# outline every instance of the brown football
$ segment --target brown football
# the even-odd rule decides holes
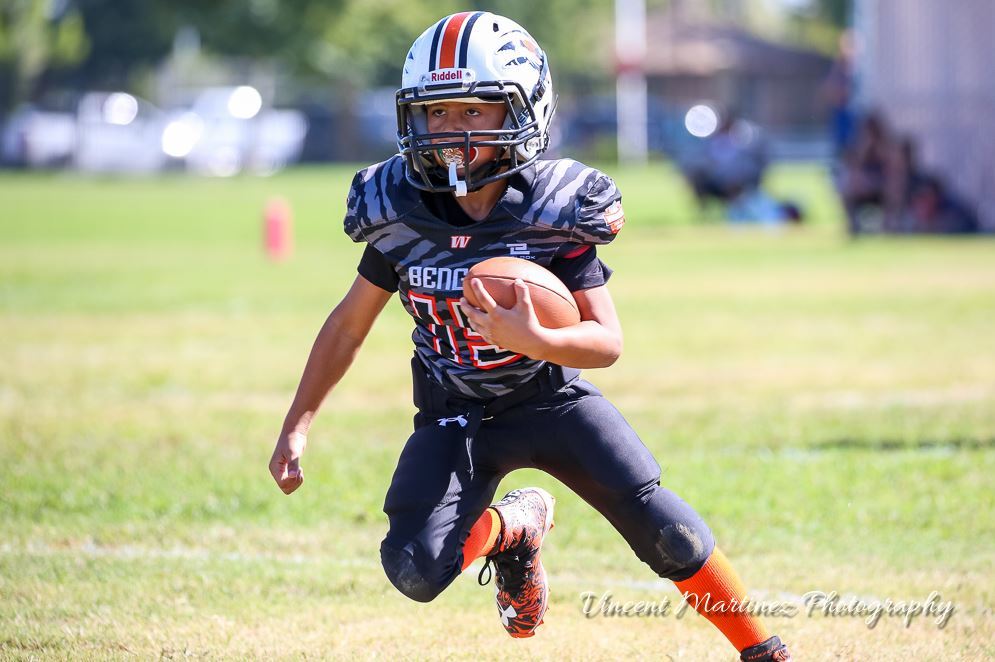
[[[515,257],[496,257],[481,262],[471,267],[463,281],[463,293],[468,302],[478,308],[482,308],[470,286],[471,279],[478,278],[498,305],[507,308],[513,307],[516,301],[514,283],[516,279],[521,279],[528,285],[534,309],[541,325],[547,328],[560,328],[580,323],[580,314],[576,302],[565,284],[547,269],[530,261]]]

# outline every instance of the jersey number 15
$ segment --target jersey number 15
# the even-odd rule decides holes
[[[408,292],[408,298],[415,315],[427,324],[430,332],[434,335],[433,347],[436,353],[461,365],[470,364],[477,368],[485,370],[507,365],[521,359],[523,355],[515,353],[484,341],[481,335],[473,330],[458,298],[449,298],[439,301],[434,297],[413,292]],[[443,306],[451,322],[444,321],[439,310]]]

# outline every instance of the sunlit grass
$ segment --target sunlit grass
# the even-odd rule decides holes
[[[387,520],[380,510],[397,454],[410,429],[409,322],[395,302],[383,313],[355,367],[318,417],[305,461],[308,483],[289,499],[278,492],[265,470],[269,454],[315,332],[351,281],[361,249],[340,232],[349,168],[298,170],[265,180],[91,180],[65,176],[4,175],[0,187],[0,452],[0,657],[173,657],[616,658],[733,659],[731,648],[702,619],[584,619],[578,594],[609,589],[621,600],[652,600],[675,592],[639,563],[611,527],[563,486],[535,471],[515,472],[502,487],[538,482],[558,498],[557,524],[544,555],[554,583],[553,608],[540,635],[528,642],[509,642],[496,619],[490,591],[465,576],[431,605],[416,605],[395,592],[379,568],[377,548]],[[992,651],[995,512],[995,244],[937,239],[850,242],[843,237],[828,183],[817,167],[784,167],[770,174],[772,189],[795,192],[812,211],[812,226],[778,232],[694,224],[700,213],[671,169],[617,171],[626,202],[627,228],[601,256],[617,270],[610,285],[626,330],[626,351],[616,367],[587,374],[619,406],[664,467],[663,482],[700,510],[752,589],[765,596],[799,596],[813,589],[904,600],[923,599],[934,589],[957,604],[957,613],[943,631],[922,618],[906,631],[894,620],[869,631],[858,619],[797,617],[771,623],[803,659],[982,659]],[[271,264],[261,256],[262,205],[272,195],[286,196],[294,209],[296,251],[289,263]]]

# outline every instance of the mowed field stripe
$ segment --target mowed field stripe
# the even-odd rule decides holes
[[[5,543],[0,546],[0,554],[16,556],[21,555],[42,557],[83,556],[90,558],[128,561],[137,560],[160,560],[165,559],[202,562],[207,561],[239,563],[257,563],[261,562],[300,565],[327,565],[379,569],[379,561],[364,557],[321,556],[306,554],[277,554],[262,552],[221,552],[207,549],[181,546],[162,548],[127,545],[108,547],[88,543],[77,546],[60,546],[32,543],[22,546]],[[675,596],[680,595],[673,583],[666,579],[640,580],[601,576],[596,579],[559,576],[555,573],[548,573],[551,584],[582,586],[589,590],[593,587],[602,588],[620,588],[647,591],[664,591]],[[794,593],[761,589],[753,589],[749,592],[754,600],[775,601],[801,607],[805,606],[805,596]],[[847,595],[840,599],[856,598],[868,603],[884,602],[879,597]],[[472,564],[466,572],[478,573],[484,564],[479,561]]]

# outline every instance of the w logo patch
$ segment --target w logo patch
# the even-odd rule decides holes
[[[468,235],[452,235],[451,238],[451,248],[456,249],[466,249],[472,236]]]

